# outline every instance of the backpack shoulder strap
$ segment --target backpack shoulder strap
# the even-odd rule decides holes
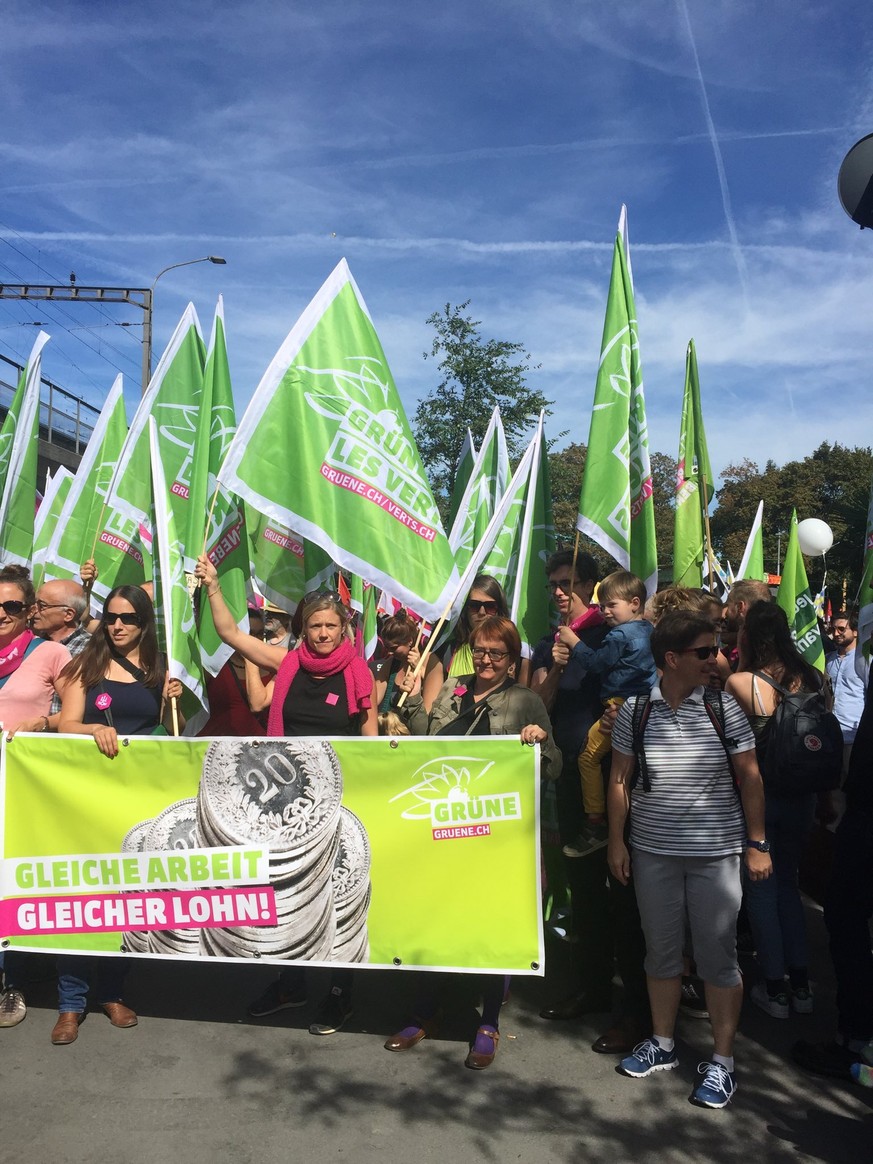
[[[651,790],[651,784],[645,754],[643,739],[647,723],[651,713],[651,702],[649,694],[636,695],[632,715],[632,746],[637,759],[637,763],[629,785],[631,790],[635,787],[641,774],[643,783],[643,791],[647,792]]]
[[[734,738],[728,739],[726,732],[726,722],[722,692],[721,688],[716,689],[704,688],[703,697],[704,705],[708,716],[718,736],[724,750],[732,781],[736,789],[737,783],[730,747],[736,746],[737,742]]]
[[[784,696],[790,694],[789,690],[778,683],[764,672],[758,671],[752,672],[752,674],[766,683]]]

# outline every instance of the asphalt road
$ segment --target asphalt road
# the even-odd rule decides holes
[[[28,988],[28,1018],[16,1028],[0,1031],[3,1084],[0,1161],[31,1164],[175,1162],[211,1164],[275,1161],[461,1161],[716,1161],[819,1161],[856,1164],[873,1159],[873,1090],[806,1076],[793,1067],[787,1053],[795,1038],[828,1038],[834,1029],[833,992],[820,915],[809,911],[815,950],[816,1013],[779,1022],[746,1005],[737,1047],[738,1093],[726,1111],[703,1111],[687,1103],[698,1061],[708,1056],[708,1022],[683,1017],[678,1034],[680,1069],[636,1081],[615,1074],[615,1059],[593,1054],[588,1045],[607,1026],[606,1015],[568,1024],[547,1023],[536,1016],[547,992],[560,991],[564,946],[552,951],[548,980],[516,980],[502,1018],[499,1054],[489,1071],[466,1070],[462,1064],[476,1019],[470,982],[455,982],[453,1018],[437,1037],[402,1055],[383,1051],[382,1040],[403,1024],[412,984],[402,971],[359,973],[354,1014],[342,1032],[322,1039],[308,1034],[312,1008],[250,1021],[244,1007],[272,977],[271,967],[138,962],[129,976],[127,999],[141,1015],[137,1028],[115,1030],[101,1012],[89,1014],[74,1045],[54,1048],[48,1038],[57,1013],[54,984],[45,981]],[[313,1003],[325,988],[325,972],[310,974]]]

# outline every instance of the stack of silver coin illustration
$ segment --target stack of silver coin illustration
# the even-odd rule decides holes
[[[222,957],[265,957],[294,960],[330,960],[337,936],[337,915],[334,900],[334,869],[340,848],[342,777],[337,755],[327,743],[318,740],[294,739],[247,741],[224,739],[211,743],[204,761],[197,804],[196,844],[200,847],[231,845],[257,845],[269,850],[270,883],[274,889],[278,924],[274,927],[246,926],[204,929],[201,933],[201,952]]]
[[[340,841],[333,872],[333,884],[337,924],[334,945],[330,956],[332,961],[361,962],[369,959],[367,916],[370,900],[370,874],[371,854],[369,840],[363,824],[351,811],[343,807],[341,811]]]
[[[178,851],[195,847],[196,800],[192,798],[171,804],[153,819],[143,841],[143,851]],[[200,945],[200,932],[195,928],[173,930],[167,929],[148,931],[148,948],[149,952],[176,955],[197,955]]]
[[[121,851],[127,853],[139,853],[143,851],[145,838],[153,822],[151,818],[135,825],[129,830],[121,844]],[[126,952],[145,952],[149,950],[148,931],[128,931],[123,934],[122,950]]]

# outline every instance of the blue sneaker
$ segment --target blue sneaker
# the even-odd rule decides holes
[[[725,1067],[714,1062],[704,1062],[698,1065],[698,1070],[704,1077],[701,1083],[695,1088],[690,1097],[690,1102],[698,1106],[717,1109],[724,1108],[730,1101],[737,1088],[735,1073],[728,1072]]]
[[[631,1055],[621,1060],[616,1070],[620,1073],[630,1077],[639,1078],[645,1077],[653,1072],[663,1070],[670,1070],[678,1066],[678,1058],[675,1048],[669,1052],[664,1050],[655,1042],[651,1039],[646,1039],[635,1047]]]

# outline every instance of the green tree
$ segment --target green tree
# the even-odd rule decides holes
[[[586,455],[586,445],[575,441],[560,451],[550,452],[549,458],[555,528],[558,544],[572,547],[575,539],[580,490]],[[669,571],[672,567],[673,521],[676,468],[675,459],[665,454],[656,452],[651,454],[656,533],[660,571]],[[616,563],[605,551],[583,535],[580,539],[580,549],[593,555],[605,573],[616,569]]]
[[[424,352],[424,359],[436,359],[441,379],[436,388],[421,400],[414,415],[412,428],[440,508],[447,506],[452,491],[459,454],[469,426],[478,448],[495,405],[499,406],[510,456],[514,460],[519,456],[543,408],[549,415],[551,402],[541,393],[527,386],[526,375],[540,365],[531,367],[529,354],[520,343],[483,338],[479,330],[481,323],[466,313],[468,300],[458,305],[446,304],[442,312],[435,312],[426,322],[434,328],[435,335],[430,352]]]
[[[759,500],[764,499],[764,547],[765,569],[777,573],[779,532],[782,531],[781,548],[783,556],[792,509],[797,508],[799,518],[820,517],[832,527],[835,544],[826,557],[831,602],[840,603],[844,577],[850,601],[857,590],[862,566],[868,497],[873,469],[873,456],[869,447],[850,448],[825,442],[803,460],[791,461],[780,467],[769,460],[762,473],[756,464],[747,460],[727,468],[722,475],[723,484],[717,495],[718,505],[711,520],[713,537],[719,555],[730,560],[735,569],[739,564]],[[821,588],[826,563],[819,556],[806,561],[811,587],[814,591]]]

